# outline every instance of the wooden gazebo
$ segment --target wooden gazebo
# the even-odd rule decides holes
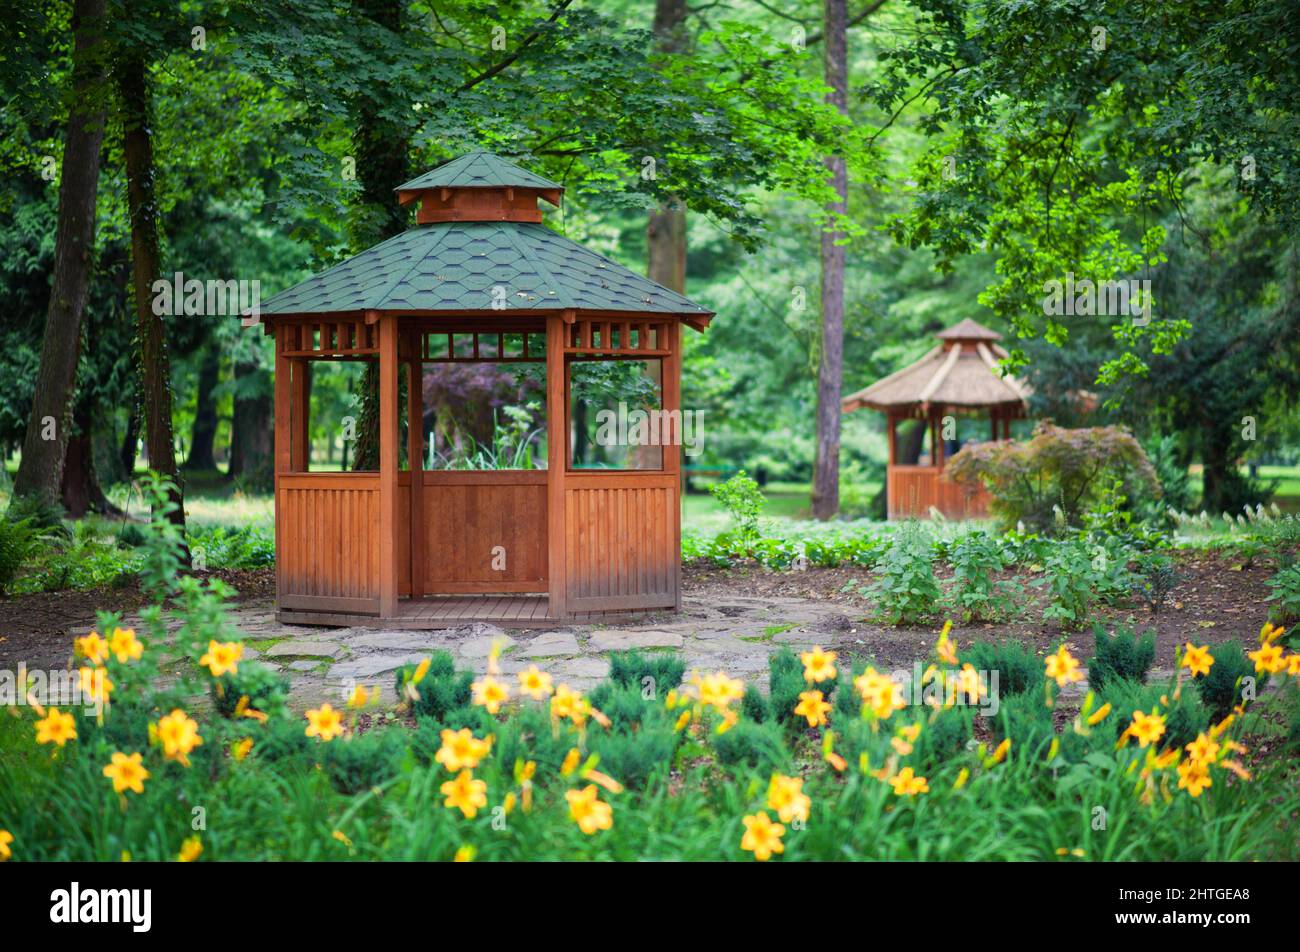
[[[842,399],[842,408],[846,413],[866,406],[886,413],[888,454],[886,494],[888,519],[923,517],[933,508],[950,518],[979,518],[988,515],[986,491],[960,486],[941,477],[948,453],[943,433],[944,416],[987,414],[990,420],[990,435],[993,440],[1010,438],[1011,420],[1026,416],[1028,387],[1013,377],[1000,375],[996,362],[1008,354],[998,343],[1001,335],[967,318],[936,336],[940,343],[917,361],[866,388]],[[910,419],[925,420],[930,446],[929,463],[899,460],[898,423]]]
[[[619,612],[680,607],[680,452],[666,444],[647,470],[575,469],[570,464],[569,372],[575,361],[639,360],[655,367],[665,444],[681,442],[680,383],[682,326],[704,330],[712,312],[542,225],[540,199],[558,206],[562,187],[487,152],[473,151],[396,188],[399,202],[418,205],[415,226],[275,296],[261,309],[265,332],[275,337],[275,503],[278,618],[293,623],[435,628],[482,620],[520,628]],[[546,365],[546,469],[477,471],[424,469],[423,365],[477,362],[542,363]],[[310,472],[308,427],[312,364],[322,360],[377,361],[379,382],[379,466],[373,472]],[[400,467],[399,373],[407,377],[406,469]]]

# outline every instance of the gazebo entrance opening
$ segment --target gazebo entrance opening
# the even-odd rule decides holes
[[[442,627],[478,620],[517,627],[680,606],[680,382],[682,325],[704,329],[710,312],[543,227],[517,197],[528,188],[558,201],[558,187],[483,152],[443,166],[398,190],[423,201],[419,226],[275,297],[265,308],[266,329],[276,337],[276,500],[278,609],[284,621],[313,624]],[[439,445],[439,409],[426,406],[426,367],[456,367],[497,362],[534,376],[545,408],[544,432],[489,468],[468,469],[487,458],[474,447]],[[322,360],[376,361],[379,380],[378,471],[310,472],[311,366]],[[466,158],[474,172],[497,185],[461,184]],[[448,206],[463,218],[426,217],[431,195],[435,210]],[[650,428],[619,426],[620,416],[655,420]],[[405,239],[403,255],[383,252]]]

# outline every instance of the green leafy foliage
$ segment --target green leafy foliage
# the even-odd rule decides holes
[[[758,522],[766,501],[757,483],[742,470],[725,481],[711,486],[710,491],[723,506],[731,517],[735,533],[742,545],[751,546],[758,538]]]
[[[909,523],[895,535],[891,545],[877,566],[878,578],[862,592],[874,600],[882,616],[891,624],[914,624],[931,617],[942,595],[934,575],[931,558],[930,540],[918,526]]]
[[[1238,641],[1232,640],[1213,647],[1210,655],[1215,659],[1208,674],[1194,678],[1202,698],[1217,719],[1226,716],[1237,705],[1243,703],[1243,682],[1255,677],[1254,664],[1246,655],[1245,649]]]
[[[996,578],[996,574],[1003,571],[1007,564],[1004,549],[995,538],[982,531],[967,533],[955,541],[948,555],[948,562],[952,565],[954,584],[948,596],[965,621],[992,621],[1014,614],[1022,589],[1015,581]]]
[[[451,655],[445,651],[435,651],[429,657],[429,665],[423,678],[417,682],[412,681],[420,665],[408,664],[398,669],[395,678],[395,687],[399,698],[409,698],[407,690],[408,683],[417,696],[410,703],[413,711],[418,717],[426,717],[437,723],[446,723],[453,712],[469,707],[472,695],[471,686],[474,673],[467,671],[458,671]]]
[[[612,652],[609,656],[610,667],[609,677],[614,683],[627,687],[634,687],[637,691],[647,695],[649,700],[662,700],[668,692],[680,686],[685,670],[685,661],[676,653],[644,653],[633,650],[622,652]]]
[[[999,642],[979,641],[960,651],[960,660],[973,666],[977,671],[990,673],[990,690],[992,690],[991,673],[998,672],[998,693],[1003,697],[1022,693],[1039,687],[1043,677],[1044,663],[1032,650],[1018,641],[1007,640]]]
[[[991,509],[1006,529],[1021,524],[1036,532],[1058,531],[1060,518],[1069,526],[1082,526],[1084,513],[1095,507],[1105,492],[1112,488],[1111,477],[1118,476],[1127,484],[1152,494],[1159,491],[1156,475],[1139,442],[1120,426],[1066,429],[1045,420],[1037,424],[1031,440],[966,444],[949,462],[946,471],[953,480],[963,485],[983,485],[992,496]]]
[[[1276,572],[1266,583],[1272,592],[1265,600],[1271,603],[1270,615],[1274,621],[1285,624],[1300,620],[1300,563],[1294,563]]]
[[[18,576],[21,569],[41,552],[43,547],[43,532],[29,519],[12,520],[4,515],[0,520],[0,595],[4,595]]]
[[[1145,681],[1155,659],[1155,632],[1148,630],[1140,636],[1127,626],[1118,626],[1113,634],[1108,634],[1102,625],[1094,622],[1093,629],[1095,647],[1093,657],[1087,662],[1089,686],[1096,691],[1103,691],[1106,685],[1117,678],[1140,684]]]

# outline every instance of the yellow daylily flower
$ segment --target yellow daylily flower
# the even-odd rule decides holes
[[[1255,663],[1255,673],[1277,674],[1287,667],[1283,650],[1280,646],[1266,641],[1258,650],[1248,653],[1247,657]]]
[[[197,834],[186,839],[183,843],[178,855],[178,862],[187,863],[196,861],[203,851],[202,841]]]
[[[1113,708],[1109,702],[1102,705],[1098,710],[1088,717],[1087,722],[1088,726],[1095,726],[1107,717]]]
[[[62,713],[56,708],[51,707],[45,718],[36,722],[36,740],[38,744],[52,743],[61,748],[68,740],[76,738],[75,718],[69,713]]]
[[[1070,653],[1063,643],[1054,654],[1047,656],[1045,664],[1046,677],[1056,680],[1058,686],[1062,687],[1069,683],[1082,680],[1083,676],[1079,670],[1079,662]]]
[[[165,759],[173,760],[187,767],[191,764],[187,757],[195,747],[201,745],[203,741],[198,732],[198,725],[180,709],[175,709],[157,722],[156,735],[163,747]]]
[[[1188,760],[1178,765],[1177,769],[1179,776],[1178,788],[1186,789],[1193,798],[1198,797],[1204,789],[1212,786],[1212,781],[1207,764],[1194,760]]]
[[[1200,733],[1196,739],[1185,746],[1191,760],[1200,763],[1209,763],[1215,761],[1221,746],[1206,733]]]
[[[219,677],[227,673],[237,673],[238,664],[243,655],[244,647],[241,642],[219,642],[215,640],[210,640],[207,651],[199,660],[199,665],[207,667],[213,677]]]
[[[503,705],[509,698],[509,686],[488,674],[483,678],[475,681],[471,684],[473,695],[472,703],[485,708],[489,714],[497,714]]]
[[[139,660],[143,652],[143,644],[137,640],[133,629],[116,628],[108,644],[109,650],[117,659],[119,663],[124,664],[132,660]]]
[[[570,815],[577,823],[584,834],[591,835],[600,830],[609,829],[612,825],[612,809],[610,805],[598,799],[598,789],[593,783],[580,790],[567,790],[565,796],[569,804]]]
[[[466,818],[472,819],[480,808],[486,807],[487,801],[486,791],[487,786],[484,781],[473,778],[470,770],[461,770],[455,779],[444,782],[439,789],[445,797],[445,806],[450,809],[459,809]]]
[[[468,728],[457,731],[443,729],[440,734],[442,745],[434,759],[452,773],[456,773],[464,769],[475,769],[481,760],[490,752],[491,740],[481,740],[474,737],[472,731]]]
[[[527,695],[535,700],[543,700],[550,696],[553,692],[551,675],[540,670],[536,665],[532,665],[526,670],[518,674],[521,693]]]
[[[915,775],[913,767],[905,767],[894,777],[888,780],[894,790],[896,796],[911,796],[921,793],[929,792],[927,778]]]
[[[81,667],[78,672],[80,690],[84,696],[96,703],[105,704],[109,703],[114,686],[105,669],[101,668]]]
[[[110,653],[109,643],[94,630],[87,635],[74,640],[75,653],[95,666],[101,665],[107,660]]]
[[[831,709],[831,705],[824,701],[822,691],[809,691],[799,693],[800,702],[794,709],[795,714],[806,718],[810,727],[822,726],[827,723],[826,715]]]
[[[142,764],[142,754],[136,753],[129,755],[116,751],[111,758],[111,763],[103,768],[102,775],[112,780],[114,792],[119,793],[129,790],[138,794],[143,794],[143,782],[150,777],[150,773]]]
[[[1185,644],[1185,652],[1181,661],[1181,666],[1188,669],[1193,676],[1207,676],[1214,661],[1209,651],[1208,645],[1198,647],[1189,642]]]
[[[1134,738],[1138,740],[1140,746],[1144,748],[1155,743],[1164,734],[1166,729],[1164,717],[1154,711],[1149,715],[1141,711],[1134,711],[1132,724],[1128,730]]]
[[[746,829],[741,842],[741,849],[752,852],[757,861],[767,861],[773,854],[785,852],[781,837],[785,834],[785,827],[779,823],[773,823],[765,812],[761,812],[743,817],[742,822]]]
[[[344,732],[342,713],[336,710],[328,703],[323,703],[320,708],[307,710],[305,715],[310,725],[304,730],[307,737],[316,737],[321,741],[330,741]]]
[[[804,679],[810,683],[818,683],[835,678],[837,673],[834,663],[837,657],[836,653],[832,651],[823,651],[820,646],[815,646],[811,652],[801,653],[800,658],[804,666]]]
[[[14,841],[14,837],[8,830],[0,829],[0,862],[6,861],[12,857],[12,852],[11,845]]]
[[[955,645],[948,636],[953,626],[951,620],[946,620],[936,645],[936,653],[940,660],[949,665],[955,665],[959,663]]]
[[[246,737],[232,745],[232,754],[236,762],[242,762],[247,756],[253,746],[253,741],[252,737]]]
[[[767,806],[776,811],[782,823],[789,823],[797,819],[804,822],[808,822],[811,799],[802,792],[803,779],[784,776],[775,772],[771,777],[767,795]]]
[[[454,855],[453,862],[460,863],[465,863],[472,862],[475,858],[477,854],[476,848],[471,845],[463,845],[459,847]]]

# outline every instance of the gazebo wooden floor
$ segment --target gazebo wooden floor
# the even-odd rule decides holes
[[[277,620],[289,624],[382,628],[389,629],[435,629],[455,627],[476,622],[486,622],[502,628],[549,628],[575,624],[631,621],[645,617],[648,613],[643,611],[574,612],[563,619],[547,618],[549,599],[544,595],[434,595],[415,600],[405,599],[398,602],[398,616],[391,618],[345,613],[306,612],[286,610],[277,611]]]

